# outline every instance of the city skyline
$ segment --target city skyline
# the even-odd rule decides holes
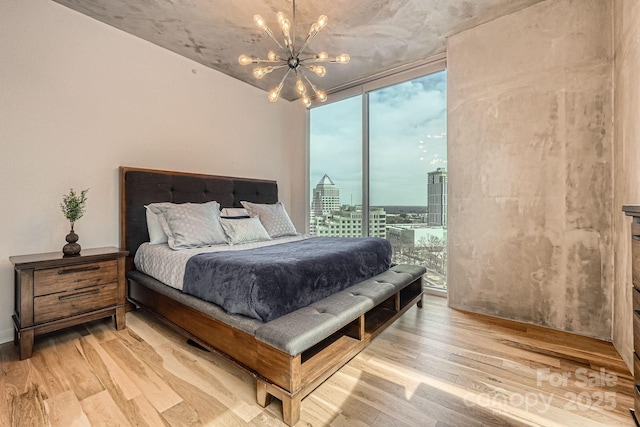
[[[446,137],[446,70],[369,93],[370,129],[370,202],[372,206],[386,205],[427,206],[427,181],[428,173],[447,166]],[[310,177],[310,191],[325,173],[341,186],[341,204],[362,204],[362,143],[361,96],[356,96],[311,110]]]

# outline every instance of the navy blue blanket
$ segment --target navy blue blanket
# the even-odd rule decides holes
[[[391,258],[391,246],[387,240],[379,238],[358,238],[317,237],[309,239],[253,249],[225,252],[199,254],[190,258],[186,265],[183,292],[216,304],[233,314],[241,314],[267,322],[340,291],[356,283],[374,276],[390,268]]]

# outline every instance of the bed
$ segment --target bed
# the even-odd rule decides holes
[[[369,271],[364,279],[357,279],[355,284],[343,284],[326,295],[320,294],[309,301],[302,300],[282,312],[272,313],[272,308],[254,313],[239,311],[208,302],[184,292],[136,269],[133,261],[139,248],[142,253],[149,240],[146,206],[161,202],[204,204],[215,201],[223,208],[241,208],[241,201],[271,206],[278,203],[277,183],[269,180],[248,179],[125,167],[120,167],[120,247],[130,253],[127,263],[128,295],[133,304],[150,310],[194,341],[229,358],[257,378],[257,402],[265,407],[273,396],[283,403],[283,420],[290,426],[299,421],[301,400],[365,347],[376,336],[414,305],[421,307],[424,268],[415,266],[385,266],[384,271]],[[289,274],[284,270],[276,281]],[[291,240],[306,240],[291,236]],[[330,282],[338,281],[334,275]]]

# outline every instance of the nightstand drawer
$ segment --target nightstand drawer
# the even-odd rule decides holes
[[[110,306],[114,306],[117,301],[117,283],[110,283],[108,284],[88,287],[34,298],[34,319],[35,323],[42,323]]]
[[[632,239],[632,282],[635,287],[640,287],[640,236],[634,236]]]
[[[107,261],[72,265],[34,271],[34,296],[46,295],[85,287],[89,286],[109,283],[117,281],[117,260]]]
[[[639,386],[637,383],[640,378],[640,359],[638,358],[638,354],[634,352],[634,376],[635,380],[634,389],[634,406],[636,417],[640,414],[640,393]]]
[[[634,351],[636,354],[640,354],[640,311],[633,310],[633,338]]]

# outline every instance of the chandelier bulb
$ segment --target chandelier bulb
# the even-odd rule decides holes
[[[252,57],[243,54],[239,56],[238,61],[240,65],[248,65],[252,63],[254,61]]]
[[[302,97],[301,100],[305,107],[308,108],[311,106],[311,100],[309,96],[306,95]]]
[[[278,12],[277,17],[278,23],[281,29],[283,34],[285,37],[289,37],[290,31],[290,21],[286,18],[282,12]]]
[[[263,76],[272,72],[273,71],[273,67],[269,66],[265,67],[261,67],[255,68],[253,72],[254,76],[254,77],[259,79],[263,77]]]
[[[316,97],[321,101],[319,102],[324,102],[327,100],[327,96],[325,92],[320,90],[316,91]]]
[[[318,32],[324,28],[327,24],[328,23],[328,19],[326,15],[321,15],[318,19],[316,25],[317,23],[317,30]]]
[[[317,65],[313,65],[308,67],[310,70],[320,77],[323,77],[326,73],[326,69],[325,67],[320,65],[316,66]]]
[[[335,62],[338,63],[345,64],[349,62],[350,61],[350,57],[349,55],[345,53],[340,55],[335,58]]]
[[[256,14],[255,16],[254,14],[254,21],[255,23],[261,30],[266,31],[267,27],[267,26],[264,20],[261,16]]]
[[[273,51],[269,51],[267,56],[270,61],[277,61],[280,59],[277,54],[277,53]]]
[[[296,90],[301,96],[306,94],[306,88],[300,76],[297,76],[295,87],[296,87]]]
[[[279,99],[279,95],[281,90],[283,86],[282,82],[268,93],[268,98],[270,102],[275,102]]]
[[[314,56],[317,62],[324,62],[328,60],[328,56],[327,52],[323,51],[315,55]]]

